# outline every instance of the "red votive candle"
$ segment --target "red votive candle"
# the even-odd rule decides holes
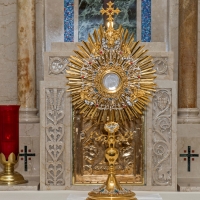
[[[0,105],[0,153],[3,153],[8,161],[8,156],[12,153],[14,153],[16,157],[17,158],[19,151],[19,107],[21,106],[17,105]]]

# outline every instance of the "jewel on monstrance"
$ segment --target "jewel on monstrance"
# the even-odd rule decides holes
[[[106,89],[110,91],[113,91],[117,89],[120,83],[120,78],[117,74],[113,73],[110,73],[106,74],[103,78],[103,84]]]

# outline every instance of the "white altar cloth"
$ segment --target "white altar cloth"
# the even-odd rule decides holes
[[[161,196],[157,193],[139,193],[141,194],[136,194],[136,198],[139,200],[163,200]],[[66,200],[85,200],[87,197],[88,196],[84,193],[80,194],[82,193],[78,194],[70,194],[67,198]]]

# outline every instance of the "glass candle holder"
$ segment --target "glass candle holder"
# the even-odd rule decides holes
[[[0,173],[0,185],[12,185],[24,183],[28,183],[24,179],[22,175],[17,172],[14,171],[14,165],[18,162],[19,148],[19,105],[0,105],[0,159],[1,165],[2,163],[4,167],[4,171]]]

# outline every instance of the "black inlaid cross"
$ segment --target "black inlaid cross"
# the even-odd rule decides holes
[[[191,146],[188,146],[188,153],[186,154],[180,154],[180,157],[187,157],[188,159],[188,170],[190,173],[190,167],[191,157],[195,157],[199,157],[199,154],[191,154]],[[186,151],[185,150],[185,152],[186,152]],[[194,152],[194,151],[193,150],[193,152]],[[194,158],[192,158],[192,159],[193,159]]]
[[[24,158],[24,170],[27,171],[28,169],[28,161],[27,163],[28,157],[33,156],[35,156],[35,153],[28,153],[27,150],[27,146],[24,146],[24,152],[23,154],[19,154],[19,156],[23,156]],[[31,152],[31,150],[28,151]],[[23,150],[21,150],[22,151],[23,153]],[[30,157],[29,159],[31,159]],[[22,159],[23,161],[23,158]]]

